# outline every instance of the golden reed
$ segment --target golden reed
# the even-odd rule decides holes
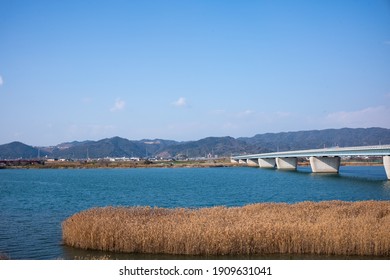
[[[78,213],[65,220],[62,225],[64,244],[80,248],[119,252],[160,253],[169,254],[212,255],[270,254],[274,253],[352,255],[390,256],[390,201],[372,201],[354,202],[329,201],[325,202],[306,202],[294,204],[276,203],[265,203],[249,205],[242,207],[218,207],[194,209],[177,208],[173,209],[142,207],[115,207],[95,208]]]

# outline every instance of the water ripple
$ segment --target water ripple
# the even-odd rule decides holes
[[[195,169],[191,168],[175,169],[119,169],[73,170],[0,170],[0,253],[6,254],[13,259],[46,259],[69,258],[68,251],[61,244],[61,222],[72,214],[91,207],[112,205],[139,206],[146,205],[164,207],[206,207],[218,205],[235,206],[261,202],[286,202],[290,203],[308,200],[318,201],[325,200],[344,200],[348,201],[367,200],[390,200],[390,184],[382,167],[341,167],[339,175],[326,175],[312,174],[308,168],[300,168],[297,173],[255,168],[223,168]]]

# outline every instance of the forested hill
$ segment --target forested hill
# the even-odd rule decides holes
[[[119,137],[108,138],[96,141],[70,142],[60,144],[53,147],[34,147],[18,142],[0,145],[0,159],[34,158],[47,156],[49,158],[70,158],[75,159],[117,157],[162,157],[166,158],[173,157],[189,158],[211,156],[230,156],[234,154],[253,153],[321,148],[338,146],[342,147],[386,144],[390,144],[390,129],[378,128],[344,128],[342,129],[333,129],[275,133],[258,134],[252,137],[233,138],[228,136],[224,137],[209,137],[194,141],[181,142],[170,140],[156,139],[130,140]]]

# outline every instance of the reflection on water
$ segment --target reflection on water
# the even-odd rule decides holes
[[[386,181],[383,183],[383,187],[390,190],[390,180]]]
[[[81,260],[97,260],[101,259],[108,260],[385,260],[390,259],[389,257],[367,256],[350,256],[328,255],[306,254],[279,254],[257,255],[229,255],[215,256],[211,255],[207,256],[187,255],[152,254],[132,253],[133,254],[123,253],[117,253],[77,249],[67,246],[63,246],[63,258],[67,260],[74,260],[72,259]]]

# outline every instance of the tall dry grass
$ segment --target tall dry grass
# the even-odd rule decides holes
[[[274,203],[255,204],[242,207],[220,207],[193,209],[176,208],[172,209],[141,207],[117,207],[95,208],[75,214],[62,223],[64,244],[85,249],[94,249],[117,252],[129,252],[206,255],[243,254],[260,254],[283,253],[390,256],[390,201],[375,201],[353,202],[329,201],[327,202],[306,202],[294,204]]]

